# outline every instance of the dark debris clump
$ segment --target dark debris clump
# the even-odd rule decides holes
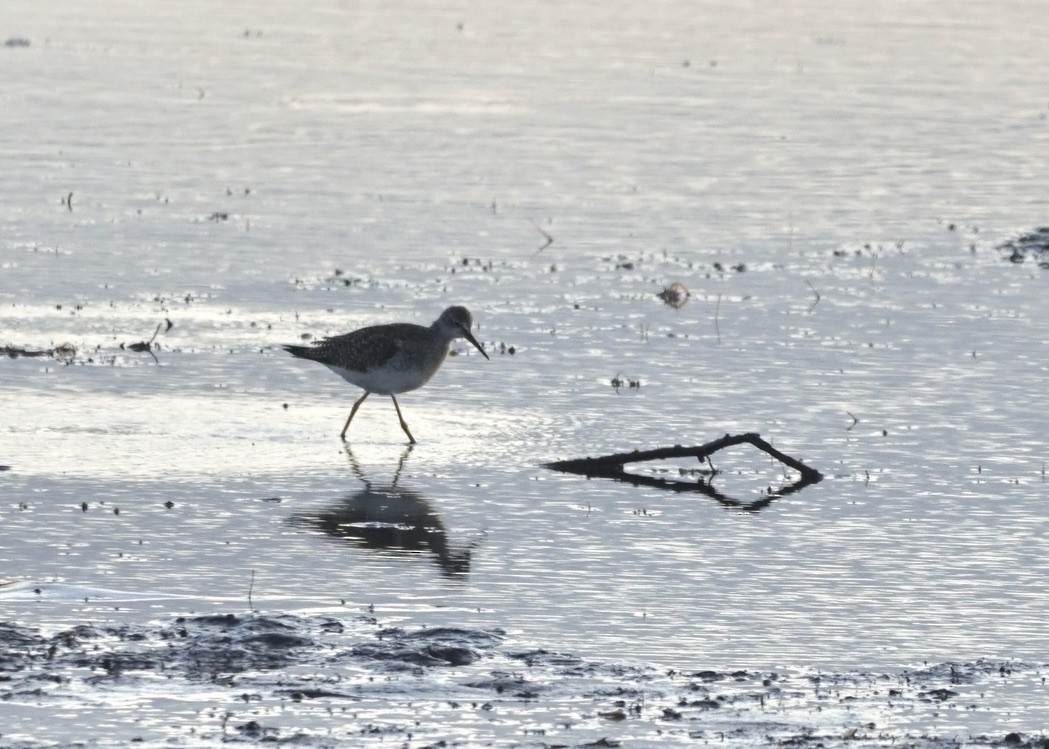
[[[1003,253],[1010,262],[1020,264],[1029,260],[1035,262],[1042,268],[1049,269],[1049,226],[1044,226],[999,244],[997,249]]]

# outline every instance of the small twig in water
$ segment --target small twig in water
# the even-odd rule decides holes
[[[818,291],[810,281],[806,279],[806,283],[812,291],[815,296],[815,300],[812,304],[808,309],[808,312],[811,313],[814,308],[820,301],[821,297]]]
[[[531,221],[534,227],[544,238],[545,242],[536,250],[537,254],[553,244],[554,238],[547,232],[540,227],[535,221]]]
[[[256,570],[252,569],[250,579],[248,594],[249,611],[254,611],[253,603],[252,599],[253,589],[255,578],[255,571]]]
[[[717,336],[717,340],[720,345],[721,342],[720,330],[719,323],[719,313],[721,300],[721,296],[719,293],[717,300],[715,312],[715,328]]]
[[[858,419],[850,412],[846,410],[846,414],[851,418],[853,423],[848,427],[846,431],[851,431],[858,423]]]

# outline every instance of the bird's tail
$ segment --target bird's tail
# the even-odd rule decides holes
[[[310,359],[314,359],[313,352],[315,350],[308,346],[292,345],[283,345],[282,348],[294,356],[299,358]]]

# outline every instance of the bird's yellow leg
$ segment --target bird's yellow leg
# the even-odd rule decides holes
[[[352,408],[348,418],[340,435],[340,438],[345,442],[345,436],[347,431],[354,416],[363,402],[368,396],[370,393],[366,391],[361,398],[356,401]]]
[[[415,444],[416,441],[410,432],[408,427],[402,416],[397,402],[395,396],[391,393],[391,398],[395,406],[400,423],[400,425],[408,437],[411,444]]]

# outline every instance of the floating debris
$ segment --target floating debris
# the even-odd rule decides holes
[[[746,267],[745,263],[738,263],[730,266],[730,269],[738,273],[742,273],[746,271]],[[713,262],[713,268],[720,273],[725,273],[726,267],[720,262]]]
[[[16,358],[25,357],[29,358],[46,357],[51,357],[64,364],[71,364],[78,350],[73,344],[66,342],[57,347],[50,349],[29,349],[20,347],[8,346],[0,347],[0,354],[5,355],[10,358]]]
[[[162,327],[166,324],[165,332],[169,331],[173,326],[171,319],[165,318],[164,322],[159,323],[152,336],[148,341],[142,341],[130,344],[121,343],[119,348],[137,352],[146,352],[150,353],[156,363],[160,363],[153,350],[154,342]]]
[[[998,245],[997,250],[1007,254],[1006,259],[1015,264],[1021,264],[1029,259],[1038,263],[1039,267],[1049,269],[1049,226],[1038,227],[1034,232],[1025,233],[1014,239],[1008,240]]]
[[[345,287],[359,286],[365,283],[365,279],[358,277],[346,275],[345,271],[339,268],[335,268],[332,276],[325,279],[325,282],[331,285],[341,284]]]
[[[9,346],[0,347],[0,353],[2,353],[10,358],[28,357],[29,358],[51,356],[53,355],[53,349],[45,350],[35,350]]]
[[[664,288],[657,296],[668,306],[674,309],[678,309],[682,308],[690,297],[690,292],[681,282],[674,282]]]
[[[641,381],[639,377],[626,376],[618,373],[611,379],[610,383],[617,393],[624,387],[628,387],[631,389],[640,389],[641,385]]]

